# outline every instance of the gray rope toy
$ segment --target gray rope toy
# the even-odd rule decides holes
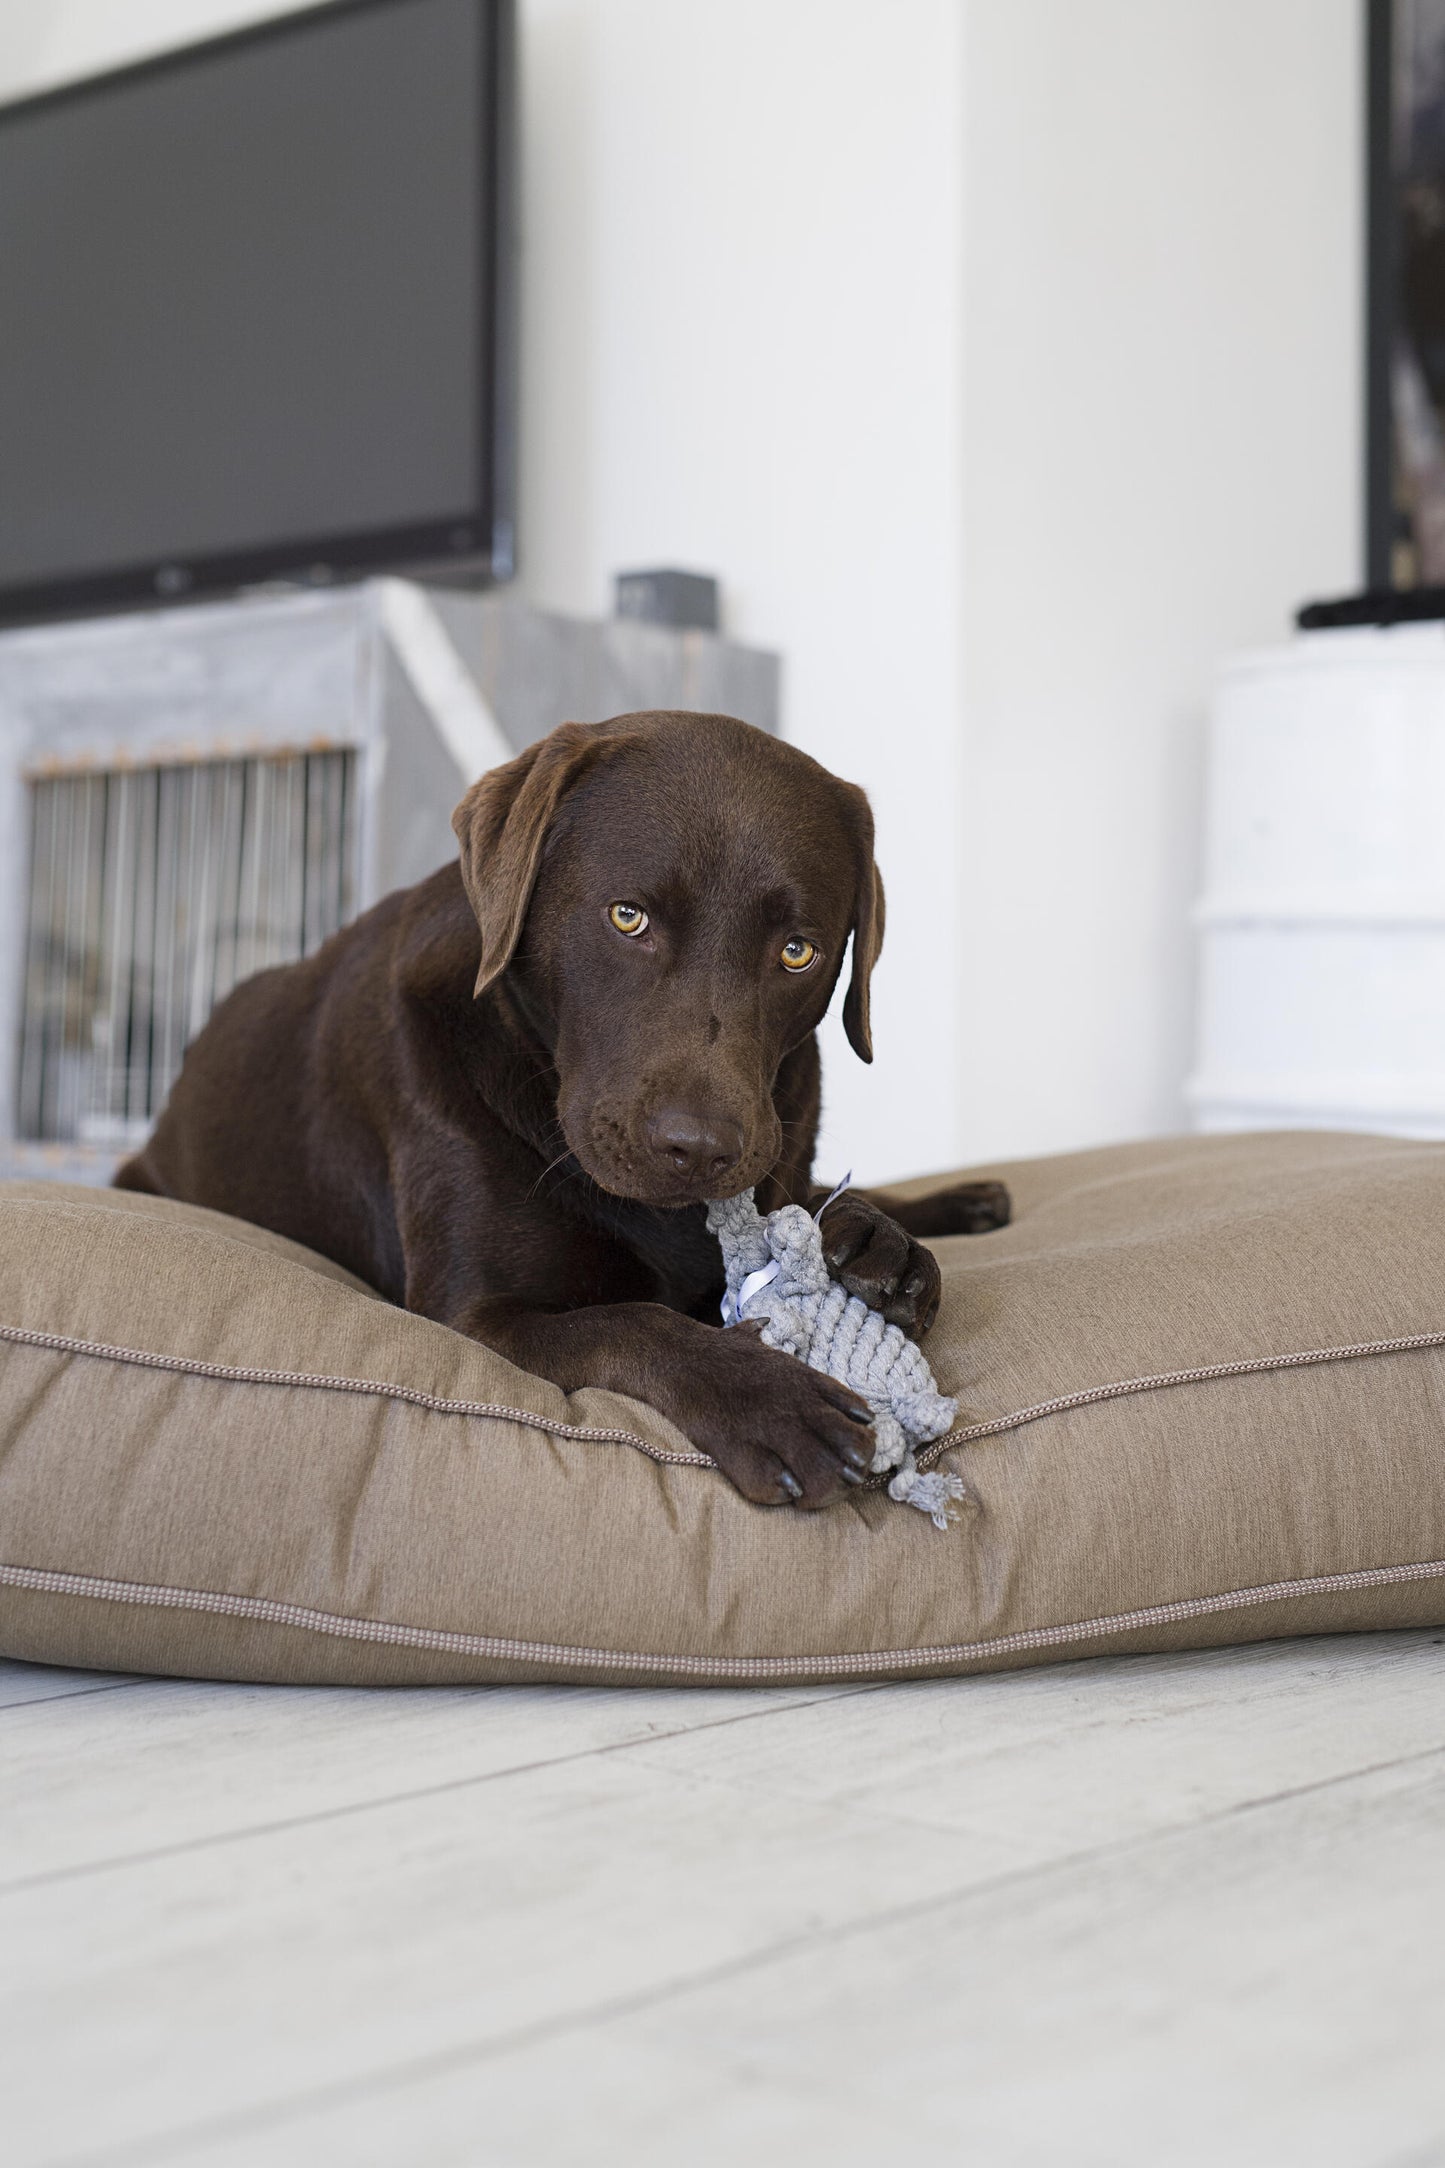
[[[966,1495],[966,1486],[956,1474],[917,1469],[916,1449],[947,1434],[956,1417],[957,1401],[939,1394],[930,1367],[918,1346],[830,1276],[823,1253],[821,1217],[831,1196],[815,1217],[796,1204],[762,1217],[749,1191],[707,1204],[707,1224],[721,1244],[727,1287],[722,1307],[725,1325],[761,1320],[763,1342],[841,1381],[866,1400],[874,1415],[876,1448],[870,1471],[890,1475],[888,1495],[928,1513],[938,1529],[949,1526],[952,1502]]]

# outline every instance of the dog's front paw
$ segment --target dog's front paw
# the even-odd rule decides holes
[[[837,1380],[761,1343],[756,1326],[746,1323],[716,1334],[706,1359],[689,1374],[688,1393],[696,1398],[694,1411],[680,1410],[680,1419],[694,1443],[706,1450],[742,1496],[759,1505],[793,1504],[811,1509],[828,1505],[864,1481],[875,1451],[871,1412],[861,1397]]]
[[[934,1255],[877,1206],[859,1193],[847,1191],[826,1209],[822,1219],[823,1251],[830,1273],[852,1295],[856,1295],[914,1340],[923,1338],[935,1320],[941,1296],[941,1275]]]

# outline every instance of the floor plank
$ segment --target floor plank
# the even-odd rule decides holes
[[[1215,1819],[1148,1843],[1022,1876],[790,1951],[569,2033],[560,2029],[446,2066],[380,2076],[349,2101],[302,2105],[244,2128],[182,2135],[163,2158],[200,2168],[304,2168],[321,2159],[379,2168],[404,2160],[436,2168],[468,2168],[480,2158],[518,2168],[570,2168],[605,2160],[646,2168],[762,2157],[808,2168],[885,2160],[1016,2168],[1425,2168],[1445,2155],[1445,1941],[1440,1934],[1445,1756],[1402,1771],[1375,1773]]]
[[[70,1670],[0,1658],[0,1711],[41,1702],[109,1691],[116,1687],[138,1683],[134,1676]]]
[[[1,1784],[8,1798],[0,1891],[45,1876],[74,1873],[376,1805],[424,1798],[433,1792],[698,1729],[763,1721],[788,1709],[876,1688],[802,1687],[750,1692],[693,1689],[499,1688],[371,1691],[263,1687],[149,1679],[115,1705],[48,1706],[7,1730]]]
[[[1095,1661],[1019,1677],[900,1686],[867,1705],[821,1704],[797,1711],[786,1726],[703,1740],[640,1741],[633,1759],[708,1787],[742,1783],[753,1796],[832,1799],[902,1835],[919,1826],[1006,1838],[1016,1851],[1044,1865],[1068,1854],[1156,1833],[1229,1808],[1445,1746],[1445,1636],[1422,1634],[1270,1644],[1228,1654],[1197,1652],[1180,1658]]]
[[[6,1894],[0,1913],[0,2029],[19,2065],[6,2087],[7,2136],[44,2141],[60,2157],[314,2085],[356,2080],[384,2065],[611,2005],[814,1932],[823,1921],[909,1901],[953,1872],[954,1838],[943,1832],[867,1866],[873,1824],[843,1808],[778,1803],[761,1822],[745,1792],[732,1793],[727,1816],[699,1812],[694,1787],[612,1753],[563,1762],[342,1817],[320,1819]],[[965,1872],[980,1877],[1015,1864],[1006,1845],[971,1847]]]
[[[1435,1957],[1405,1950],[1445,1900],[1445,1636],[1422,1634],[1297,1643],[1179,1658],[1107,1659],[1006,1677],[821,1695],[537,1692],[380,1696],[172,1687],[131,1727],[132,1693],[15,1715],[6,1738],[33,1730],[25,1859],[53,1878],[0,1897],[0,2027],[15,2064],[5,2095],[13,2164],[195,2158],[461,2160],[481,2101],[490,2161],[564,2161],[615,2114],[628,2161],[678,2153],[689,2117],[738,2148],[774,2126],[808,2159],[805,2126],[832,2127],[832,2164],[907,2134],[909,2151],[977,2127],[1004,2163],[1041,2161],[1084,2099],[1093,2063],[1116,2141],[1128,2069],[1149,2097],[1155,2054],[1186,2083],[1192,1967],[1202,2021],[1219,2032],[1223,2099],[1245,2100],[1250,2028],[1267,2035],[1279,2000],[1290,2084],[1307,2064],[1291,1997],[1247,1962],[1253,1911],[1294,1936],[1341,2085],[1374,2098],[1349,2030],[1364,2020],[1323,1965],[1365,1976],[1384,2010],[1396,2010],[1392,1966],[1439,2023]],[[1379,2123],[1397,2152],[1435,2142],[1416,2026],[1396,2015],[1399,2109]],[[1015,2089],[1037,2082],[1064,2104],[1054,2134],[1015,2136]],[[1341,1872],[1379,1883],[1378,1848],[1396,1850],[1371,1942],[1368,1909],[1336,1885]],[[1161,1987],[1146,1964],[1156,1911],[1173,1920],[1174,1958]],[[385,2130],[393,2094],[412,2145],[368,2153],[352,2128]],[[1135,2151],[1065,2156],[1144,2162],[1149,2119],[1126,2121]],[[1113,2046],[1090,2015],[1090,1978],[1119,2035]],[[147,1798],[171,1852],[145,1849]],[[1231,1908],[1241,1945],[1230,1958],[1217,1926]],[[1246,1825],[1291,1831],[1261,1854]],[[1342,1821],[1319,1802],[1354,1797]]]

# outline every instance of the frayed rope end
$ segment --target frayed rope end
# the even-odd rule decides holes
[[[959,1518],[954,1505],[968,1495],[966,1484],[958,1475],[944,1471],[921,1472],[905,1465],[887,1486],[890,1497],[928,1513],[936,1528],[943,1530]]]

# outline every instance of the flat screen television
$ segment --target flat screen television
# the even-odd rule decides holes
[[[12,621],[379,567],[455,566],[486,579],[510,573],[513,547],[511,212],[512,27],[510,0],[335,0],[0,109],[0,617]]]

